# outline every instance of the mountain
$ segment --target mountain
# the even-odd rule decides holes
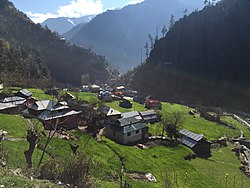
[[[64,17],[54,18],[50,18],[46,20],[40,25],[45,26],[46,26],[52,31],[58,32],[61,35],[65,33],[70,30],[76,26],[80,24],[83,25],[91,21],[95,16],[96,15],[89,15],[78,18],[70,18]]]
[[[145,44],[148,39],[148,34],[151,34],[154,38],[158,30],[159,37],[162,36],[161,31],[164,24],[168,27],[171,15],[173,14],[176,20],[183,16],[185,8],[190,13],[196,9],[203,7],[203,1],[199,0],[146,0],[139,4],[127,6],[119,10],[109,10],[102,14],[98,15],[82,28],[75,34],[69,34],[70,30],[64,37],[73,43],[89,48],[98,53],[104,55],[110,62],[123,68],[128,69],[141,63],[141,48],[143,51],[144,56],[144,48]]]
[[[106,62],[104,57],[87,50],[68,43],[56,34],[45,28],[42,28],[40,24],[35,24],[24,14],[16,9],[12,3],[7,0],[0,0],[0,33],[1,45],[4,50],[0,52],[1,64],[4,68],[6,72],[1,71],[1,75],[8,75],[16,76],[14,72],[18,72],[16,79],[24,70],[23,74],[27,74],[32,76],[26,78],[31,82],[35,80],[35,76],[32,74],[39,73],[38,77],[42,77],[49,78],[49,75],[58,82],[63,83],[67,83],[77,85],[81,83],[81,77],[83,76],[89,80],[87,81],[94,82],[104,81],[108,78],[108,73],[106,69]],[[6,83],[10,81],[5,78]],[[16,84],[22,84],[17,81]],[[1,76],[0,81],[4,78]]]
[[[246,0],[224,0],[219,2],[216,6],[206,6],[202,11],[196,12],[179,20],[167,34],[164,38],[160,39],[156,44],[145,64],[139,67],[134,73],[133,86],[145,92],[150,92],[154,95],[166,100],[186,103],[201,104],[230,107],[241,109],[243,108],[249,111],[250,87],[250,76],[249,72],[250,68],[250,34],[249,36],[250,24],[249,20],[250,14],[250,1]]]

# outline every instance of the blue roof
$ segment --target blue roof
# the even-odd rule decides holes
[[[204,135],[202,134],[198,134],[191,132],[187,130],[180,130],[179,132],[180,134],[185,136],[193,140],[198,142],[199,141],[204,138]]]
[[[176,139],[183,144],[189,147],[189,148],[193,148],[198,142],[189,138],[185,137],[180,138]]]

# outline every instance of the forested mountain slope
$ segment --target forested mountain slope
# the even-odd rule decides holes
[[[16,61],[12,61],[9,56],[4,55],[2,51],[0,53],[2,58],[1,63],[2,65],[7,63],[8,67],[12,67],[12,72],[20,71],[20,66],[16,66],[16,63],[20,65],[20,61],[25,60],[24,54],[27,53],[30,57],[27,59],[33,67],[37,68],[36,72],[45,72],[41,76],[47,76],[49,71],[52,77],[57,81],[63,83],[76,84],[80,84],[82,74],[88,74],[91,81],[101,81],[106,79],[108,75],[106,68],[105,58],[103,56],[99,56],[88,50],[83,49],[70,44],[63,40],[56,34],[47,29],[42,28],[39,24],[35,24],[25,15],[14,7],[12,3],[6,0],[0,0],[0,37],[2,41],[6,42],[14,49],[21,49],[24,53],[20,55],[17,55]],[[29,71],[30,76],[35,73],[26,66],[27,62],[22,65],[22,69]],[[40,70],[39,66],[43,67],[44,71]],[[8,72],[1,72],[1,74],[8,74]],[[15,54],[11,53],[11,57]],[[2,75],[0,79],[3,79]]]
[[[105,55],[110,62],[121,67],[126,70],[140,64],[141,59],[141,55],[145,56],[145,52],[144,48],[145,44],[149,39],[148,37],[149,33],[154,39],[158,34],[158,37],[162,37],[161,31],[164,25],[168,28],[169,23],[172,13],[174,17],[176,21],[185,14],[187,14],[203,6],[203,1],[199,0],[146,0],[139,4],[127,6],[119,10],[109,10],[102,14],[98,15],[87,24],[80,29],[73,37],[70,31],[64,35],[68,40],[76,44],[89,48],[98,53]],[[71,31],[75,33],[75,30]]]
[[[155,47],[152,52],[145,65],[141,66],[135,74],[133,83],[135,87],[145,91],[152,91],[163,98],[170,100],[188,103],[200,103],[212,105],[218,105],[242,108],[246,108],[249,100],[250,62],[250,34],[249,36],[250,24],[249,20],[250,14],[250,2],[247,0],[223,0],[215,6],[207,6],[201,11],[193,13],[177,22],[167,35],[156,43]],[[142,82],[147,78],[153,78],[146,82]]]

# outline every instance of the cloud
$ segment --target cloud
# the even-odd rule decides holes
[[[26,12],[29,17],[36,23],[40,23],[44,21],[49,18],[66,17],[79,17],[87,15],[96,14],[103,12],[103,5],[102,0],[71,0],[69,4],[68,5],[60,6],[57,11],[57,14],[49,13],[44,14],[38,13]]]
[[[56,18],[59,17],[55,14],[49,13],[44,14],[38,13],[26,12],[26,13],[34,23],[41,23],[47,19],[50,18]]]
[[[140,3],[144,1],[145,0],[132,0],[128,2],[127,5],[131,5]]]

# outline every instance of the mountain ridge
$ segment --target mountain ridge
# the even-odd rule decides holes
[[[11,46],[15,46],[26,51],[33,51],[43,64],[47,66],[52,78],[61,83],[66,83],[74,85],[78,85],[81,84],[81,79],[82,75],[88,75],[89,82],[97,82],[106,80],[109,74],[106,69],[106,63],[105,58],[85,49],[72,45],[61,39],[61,37],[45,28],[42,28],[40,24],[35,24],[23,13],[17,10],[12,3],[7,0],[0,0],[0,38],[8,42]]]
[[[132,84],[137,89],[147,92],[153,92],[155,96],[158,96],[163,99],[175,102],[221,106],[242,109],[249,111],[247,107],[249,104],[249,85],[250,77],[248,71],[250,67],[249,61],[250,55],[248,52],[250,47],[250,37],[248,33],[250,26],[248,19],[250,16],[250,2],[241,0],[225,0],[220,2],[215,6],[207,6],[202,11],[196,12],[179,20],[165,37],[159,40],[156,44],[145,64],[140,67],[136,71]],[[147,78],[153,78],[146,82],[142,82]]]
[[[164,24],[168,26],[171,14],[174,14],[176,19],[177,19],[183,16],[183,11],[188,8],[190,12],[203,6],[203,2],[199,1],[189,0],[190,4],[187,6],[187,2],[183,0],[157,0],[151,1],[153,0],[147,0],[139,4],[130,5],[118,10],[109,10],[99,15],[98,15],[87,24],[81,28],[79,32],[73,36],[69,37],[65,34],[65,38],[71,42],[91,49],[96,52],[103,55],[112,63],[120,66],[126,70],[135,66],[141,63],[141,55],[144,55],[144,45],[148,39],[148,33],[155,37],[158,27],[158,36]],[[141,54],[142,49],[143,53]]]

